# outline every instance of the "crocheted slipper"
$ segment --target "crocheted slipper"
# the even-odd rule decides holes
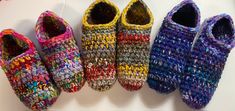
[[[82,26],[83,24],[82,30],[83,34],[82,39],[82,45],[83,51],[82,56],[84,60],[84,64],[86,76],[86,79],[90,87],[96,90],[100,91],[104,91],[109,89],[112,87],[116,80],[116,70],[115,66],[116,50],[115,51],[116,45],[116,24],[119,18],[119,10],[114,4],[107,0],[97,0],[93,3],[92,3],[86,11],[82,21]]]
[[[121,16],[117,41],[117,66],[118,80],[121,85],[122,86],[126,89],[130,91],[134,91],[140,89],[143,85],[147,78],[149,63],[150,40],[150,34],[154,19],[152,14],[148,7],[146,5],[142,0],[132,0],[124,10]]]
[[[84,75],[79,49],[74,38],[74,35],[72,29],[67,22],[66,22],[61,18],[59,17],[54,13],[50,11],[45,11],[47,12],[42,13],[38,19],[36,26],[36,32],[37,38],[41,46],[44,57],[46,64],[46,65],[53,77],[58,87],[62,89],[67,92],[75,92],[81,89],[85,82]]]
[[[150,54],[150,67],[148,79],[147,81],[149,85],[149,87],[161,93],[165,93],[167,94],[174,91],[179,85],[181,79],[181,75],[185,69],[186,59],[187,54],[189,53],[195,36],[199,29],[200,25],[200,13],[198,8],[194,2],[190,0],[185,0],[171,10],[165,18],[163,22],[157,37],[155,38]]]
[[[49,77],[49,75],[46,69],[41,61],[40,57],[34,46],[34,44],[27,38],[22,35],[21,35],[10,29],[5,29],[7,30],[3,30],[0,34],[0,42],[1,46],[0,51],[0,65],[3,69],[15,93],[24,104],[29,108],[33,110],[43,110],[52,105],[56,100],[60,93],[60,91]]]
[[[183,101],[192,108],[199,109],[203,108],[208,104],[212,97],[217,87],[228,56],[233,46],[233,42],[235,37],[235,32],[232,19],[229,15],[223,14],[212,17],[205,21],[203,25],[198,39],[195,43],[189,57],[187,64],[186,72],[182,81],[180,85],[180,90],[182,97]]]

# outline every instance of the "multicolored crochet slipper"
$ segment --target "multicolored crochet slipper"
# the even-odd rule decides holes
[[[115,66],[116,66],[115,62],[116,58],[116,25],[120,15],[119,10],[114,4],[107,0],[97,0],[93,3],[92,3],[86,11],[82,21],[82,26],[83,24],[82,30],[83,34],[82,39],[82,43],[83,53],[82,57],[83,57],[86,76],[86,79],[90,87],[96,90],[100,91],[104,91],[109,89],[112,87],[116,80],[116,70]]]
[[[118,80],[121,85],[122,86],[126,89],[130,91],[134,91],[140,89],[143,85],[147,78],[149,63],[150,41],[150,34],[154,19],[152,14],[148,7],[146,5],[142,0],[132,0],[124,10],[121,16],[117,41],[117,66]]]
[[[174,91],[178,86],[181,80],[181,76],[184,72],[187,58],[187,55],[190,51],[194,38],[199,30],[200,26],[200,13],[198,8],[194,2],[190,0],[185,0],[173,8],[167,15],[164,20],[157,37],[155,39],[151,50],[150,57],[150,67],[148,79],[147,81],[149,85],[149,87],[161,93],[165,93],[167,94]]]
[[[0,65],[3,69],[15,93],[24,104],[29,108],[33,110],[42,110],[46,109],[53,104],[56,100],[60,93],[60,91],[49,77],[49,75],[46,69],[41,61],[41,59],[32,42],[27,38],[10,29],[5,29],[7,30],[3,30],[0,34],[0,46],[1,44],[0,52]]]
[[[72,29],[67,22],[66,22],[61,18],[59,17],[54,13],[50,11],[45,11],[47,12],[42,13],[38,19],[36,26],[36,32],[37,38],[41,46],[44,57],[46,64],[46,65],[53,77],[58,87],[62,89],[67,92],[75,92],[81,89],[85,82],[84,75],[79,49],[74,38],[74,35]]]
[[[235,30],[233,24],[232,18],[228,15],[222,14],[213,17],[205,21],[199,34],[199,37],[196,41],[190,54],[187,64],[186,72],[182,81],[180,85],[180,91],[184,102],[192,108],[199,109],[203,108],[208,104],[212,97],[217,87],[228,56],[230,52],[233,47],[233,43],[235,36]]]

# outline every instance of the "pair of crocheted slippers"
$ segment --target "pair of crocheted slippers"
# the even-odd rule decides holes
[[[119,9],[114,4],[107,0],[97,0],[89,6],[84,15],[82,23],[83,24],[82,47],[83,49],[82,54],[84,65],[86,79],[88,83],[93,89],[101,91],[107,90],[111,88],[115,82],[117,77],[120,84],[127,90],[132,91],[140,89],[143,85],[147,78],[148,70],[150,46],[150,36],[151,28],[153,24],[153,18],[152,14],[149,9],[142,0],[132,0],[123,11],[120,18]]]
[[[182,96],[183,101],[192,108],[199,109],[204,107],[208,104],[212,97],[216,89],[224,67],[227,58],[230,51],[233,47],[233,43],[235,35],[234,32],[234,28],[232,19],[229,15],[223,14],[212,17],[204,21],[200,29],[200,13],[198,8],[194,2],[190,0],[185,0],[171,10],[165,18],[158,34],[154,41],[150,54],[150,66],[148,79],[147,81],[150,87],[161,93],[169,93],[174,91],[178,86]]]
[[[46,109],[54,103],[58,97],[61,91],[61,89],[67,92],[75,92],[79,90],[83,86],[85,82],[83,69],[82,64],[80,57],[80,53],[75,41],[72,29],[64,20],[56,15],[52,12],[46,11],[40,15],[36,25],[36,33],[38,41],[41,46],[43,54],[43,62],[32,41],[26,37],[18,33],[11,29],[3,30],[0,34],[0,42],[1,46],[0,51],[1,66],[6,74],[9,81],[16,94],[24,104],[28,107],[33,110],[41,110]]]

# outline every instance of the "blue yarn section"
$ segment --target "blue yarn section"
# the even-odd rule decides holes
[[[185,69],[186,61],[187,56],[190,51],[194,38],[198,30],[197,29],[189,28],[180,25],[175,23],[171,23],[171,21],[166,21],[169,20],[165,18],[159,32],[157,37],[155,38],[151,51],[150,55],[149,74],[147,82],[148,82],[150,88],[154,89],[159,92],[162,93],[169,93],[175,90],[179,84],[181,80],[181,76]]]

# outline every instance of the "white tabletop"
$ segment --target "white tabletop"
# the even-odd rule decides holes
[[[53,111],[71,111],[80,110],[84,111],[89,110],[91,111],[98,110],[102,111],[107,110],[135,110],[146,111],[150,110],[169,111],[185,111],[192,110],[183,103],[180,97],[179,91],[176,91],[168,95],[162,95],[149,88],[147,84],[140,90],[136,92],[129,92],[123,89],[117,81],[111,90],[101,93],[93,90],[86,84],[80,91],[73,94],[62,93],[57,102],[48,110]],[[38,46],[35,36],[34,27],[38,16],[45,10],[50,10],[55,12],[66,20],[73,27],[76,38],[81,37],[81,19],[83,14],[86,9],[94,0],[0,0],[0,30],[7,28],[13,28],[18,32],[27,36]],[[218,87],[211,101],[204,110],[215,111],[235,111],[235,48],[230,54],[228,59],[221,79]],[[235,0],[195,0],[201,11],[202,21],[206,18],[222,13],[229,13],[235,21]],[[14,93],[5,75],[1,69],[0,71],[0,111],[23,111],[28,110],[20,101]],[[152,43],[165,16],[173,7],[182,0],[144,0],[154,14],[155,19],[151,36],[151,43]],[[122,10],[130,0],[111,0]]]

